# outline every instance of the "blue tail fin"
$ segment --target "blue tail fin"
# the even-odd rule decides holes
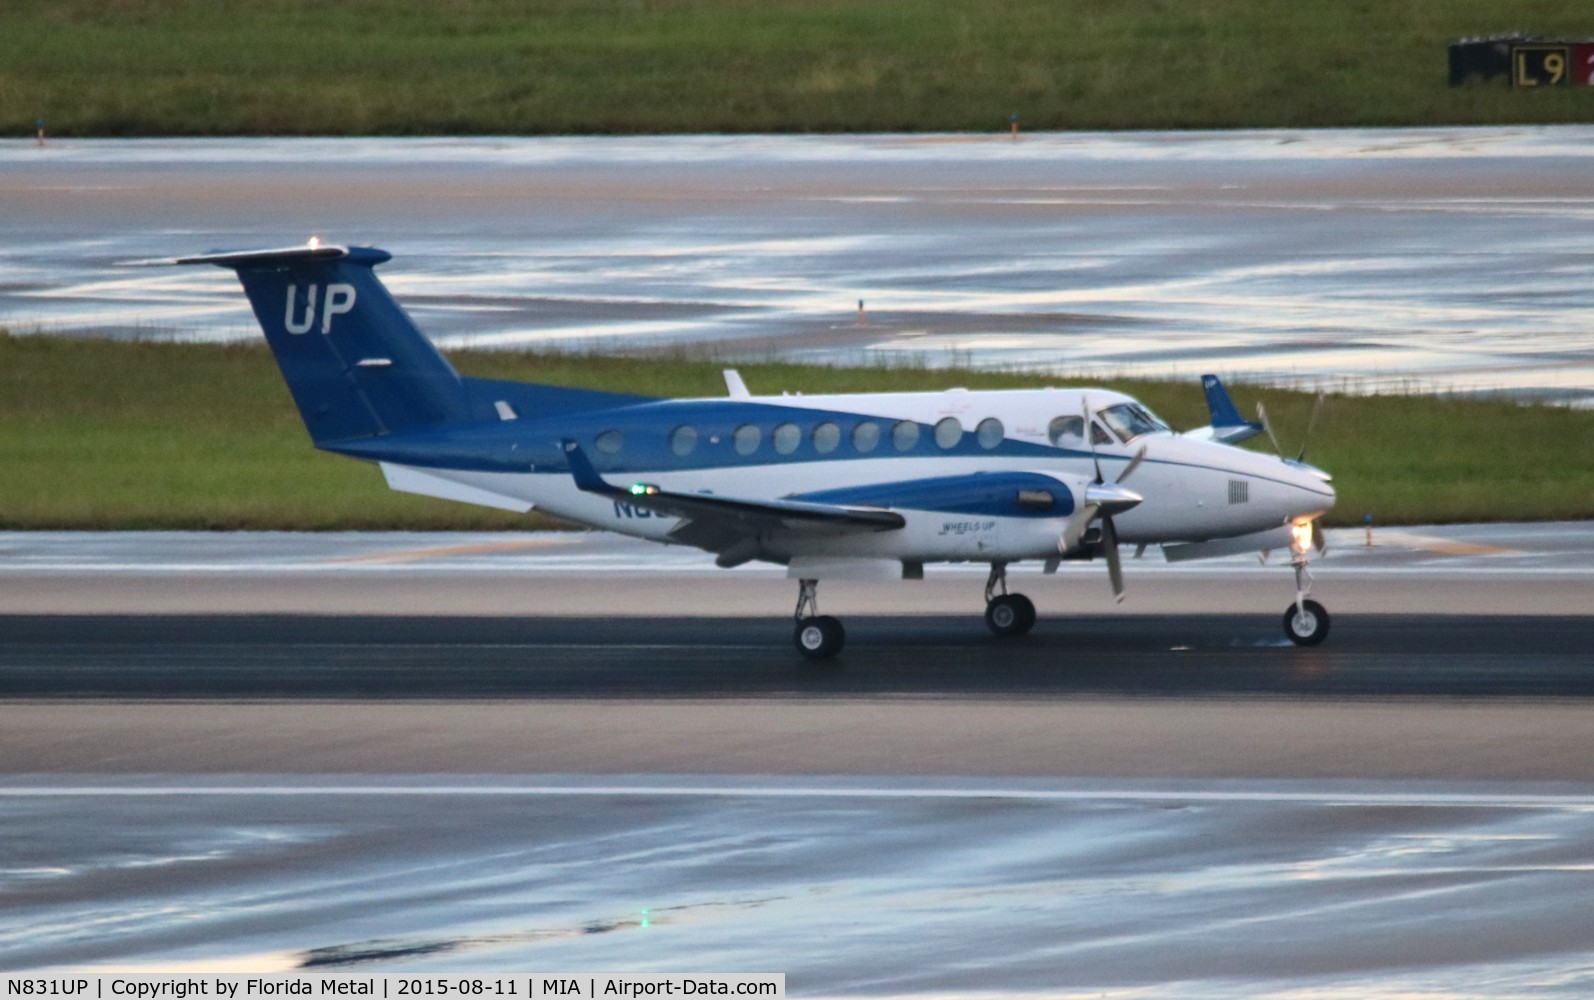
[[[1202,376],[1202,385],[1210,413],[1211,424],[1214,428],[1241,426],[1247,423],[1238,412],[1224,386],[1216,375],[1208,374]]]
[[[390,259],[391,254],[372,248],[311,245],[283,250],[215,253],[180,259],[178,263],[207,263],[235,269],[313,440],[318,444],[387,435],[469,421],[475,408],[463,380],[411,321],[374,274],[373,267]]]
[[[1210,439],[1231,444],[1245,440],[1261,432],[1262,424],[1245,420],[1240,414],[1218,376],[1211,374],[1202,375],[1202,384],[1211,417],[1210,426],[1202,431],[1210,431]]]

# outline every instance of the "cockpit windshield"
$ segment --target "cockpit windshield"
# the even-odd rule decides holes
[[[1171,431],[1170,427],[1158,417],[1139,403],[1123,403],[1100,410],[1099,416],[1122,442],[1127,443],[1135,438],[1146,434]]]

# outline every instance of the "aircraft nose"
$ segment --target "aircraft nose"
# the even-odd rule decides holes
[[[1287,461],[1292,471],[1295,486],[1307,495],[1303,499],[1312,507],[1311,514],[1326,512],[1333,507],[1337,499],[1332,476],[1326,472],[1303,462]]]

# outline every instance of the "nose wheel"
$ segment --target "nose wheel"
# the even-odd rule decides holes
[[[1283,619],[1284,632],[1291,641],[1300,646],[1314,646],[1321,643],[1327,636],[1330,624],[1330,616],[1322,604],[1307,597],[1310,591],[1311,579],[1303,557],[1294,563],[1297,581],[1297,599],[1286,609]]]
[[[985,594],[987,603],[985,614],[985,622],[992,633],[1001,637],[1019,636],[1027,633],[1035,624],[1037,615],[1036,610],[1031,600],[1022,594],[1008,593],[1006,585],[1005,563],[993,563],[987,582]]]
[[[1314,600],[1304,599],[1295,604],[1290,605],[1285,611],[1283,622],[1286,634],[1295,644],[1303,646],[1315,646],[1323,641],[1329,630],[1330,618],[1325,608]]]

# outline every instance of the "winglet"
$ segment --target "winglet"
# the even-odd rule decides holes
[[[575,482],[579,490],[607,495],[617,495],[626,492],[610,484],[602,478],[577,442],[566,438],[561,442]]]
[[[725,381],[729,398],[736,399],[750,399],[751,395],[739,371],[735,369],[725,369],[722,373]]]

